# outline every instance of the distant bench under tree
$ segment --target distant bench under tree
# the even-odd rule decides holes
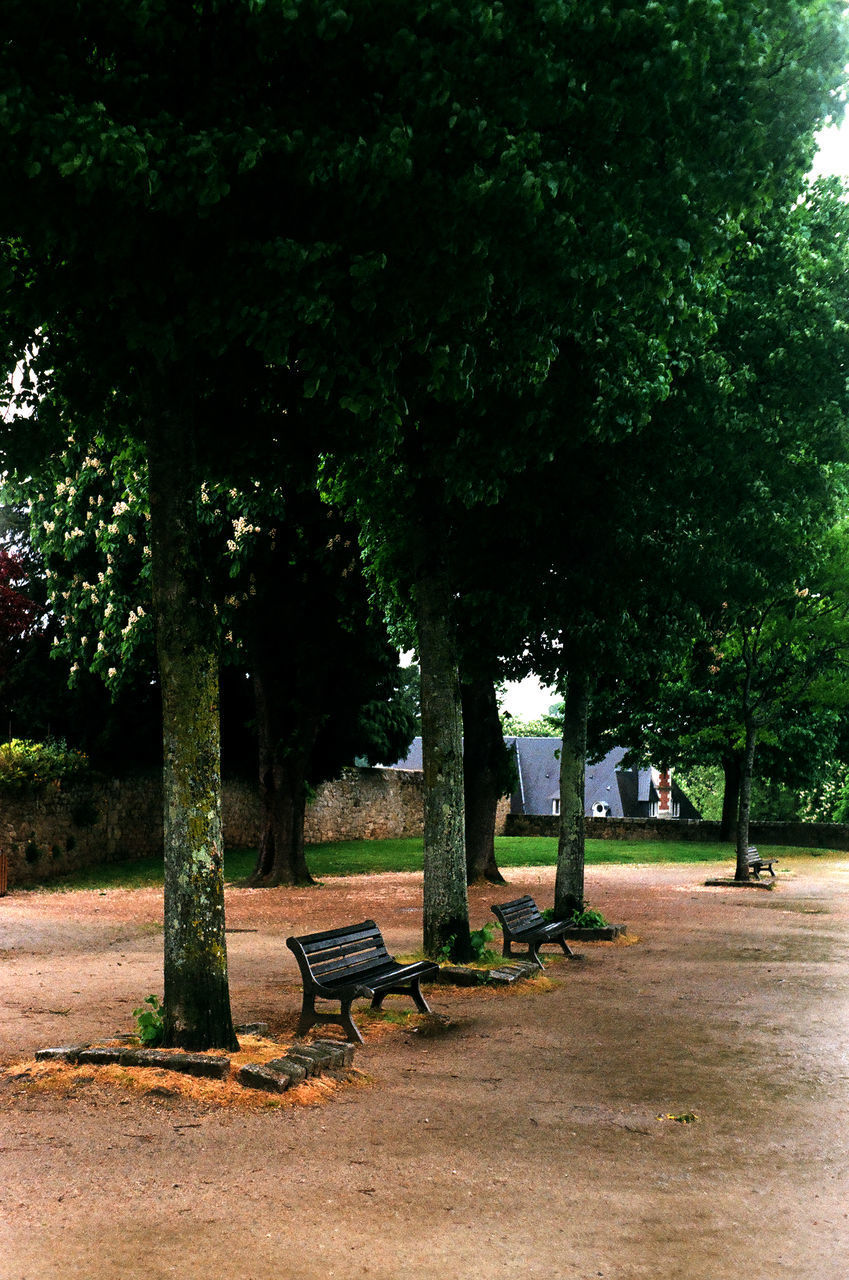
[[[386,994],[407,994],[421,1012],[430,1013],[430,1008],[420,990],[420,982],[438,972],[439,966],[430,960],[401,965],[388,953],[380,931],[374,921],[368,920],[357,924],[287,939],[287,945],[298,961],[303,983],[303,1003],[296,1035],[304,1035],[316,1022],[341,1024],[349,1038],[362,1043],[363,1038],[350,1016],[353,999],[370,998],[372,1009],[379,1009]],[[320,1012],[315,1009],[316,998],[341,1004],[340,1013]]]
[[[546,943],[558,943],[567,956],[574,957],[574,953],[565,941],[564,935],[570,927],[565,921],[546,922],[532,897],[527,895],[505,903],[492,905],[491,909],[502,927],[503,945],[502,953],[504,957],[514,957],[511,944],[528,945],[527,955],[542,969],[544,968],[537,949]]]
[[[778,859],[770,858],[765,858],[760,855],[757,848],[753,846],[749,846],[747,852],[747,865],[755,878],[759,879],[761,871],[765,869],[769,871],[770,875],[775,879],[775,873],[773,869],[773,863]]]

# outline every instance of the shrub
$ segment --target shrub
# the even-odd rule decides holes
[[[479,964],[489,964],[499,960],[498,953],[490,948],[489,943],[496,929],[496,923],[486,923],[479,930],[470,930],[470,940],[474,961]]]
[[[57,740],[41,743],[20,739],[13,739],[0,746],[0,795],[15,796],[29,794],[41,794],[50,784],[59,787],[72,785],[92,776],[87,756],[83,753],[69,748],[64,742]]]
[[[603,928],[608,926],[608,922],[601,912],[584,904],[580,909],[575,909],[567,922],[571,926],[581,928]],[[545,908],[541,913],[545,922],[552,922],[558,919],[553,908]]]
[[[133,1015],[137,1023],[137,1033],[142,1043],[150,1048],[161,1044],[164,1034],[164,1012],[156,996],[152,994],[145,998],[144,1004],[140,1007],[133,1010]]]
[[[498,961],[499,957],[497,953],[489,948],[489,942],[497,926],[493,923],[487,923],[479,929],[470,931],[470,940],[472,955],[471,964],[489,965]],[[441,949],[438,956],[438,960],[443,963],[450,963],[456,942],[456,935],[451,935]]]
[[[581,910],[575,910],[569,922],[572,926],[580,928],[602,928],[607,927],[608,922],[601,912],[585,905]]]

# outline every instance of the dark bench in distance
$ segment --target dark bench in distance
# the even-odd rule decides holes
[[[400,964],[389,954],[379,929],[372,920],[357,924],[287,939],[287,945],[298,960],[303,983],[303,1004],[297,1031],[299,1037],[317,1022],[339,1023],[350,1038],[362,1044],[363,1040],[351,1017],[351,1003],[359,997],[371,998],[371,1008],[379,1009],[385,996],[390,993],[409,994],[421,1012],[431,1012],[420,990],[420,982],[438,971],[439,965],[428,961]],[[341,1014],[316,1011],[316,998],[341,1004]]]
[[[533,898],[527,895],[505,903],[492,905],[491,909],[501,925],[503,936],[503,957],[513,957],[512,944],[528,945],[528,955],[540,968],[544,968],[537,949],[546,943],[558,943],[566,955],[571,957],[575,955],[566,943],[563,935],[569,926],[563,921],[545,922]]]
[[[773,869],[773,864],[777,859],[764,858],[759,855],[757,847],[749,846],[747,852],[747,864],[754,877],[759,879],[761,870],[767,869],[772,877],[775,878],[775,873]]]

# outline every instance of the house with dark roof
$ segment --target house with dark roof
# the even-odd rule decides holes
[[[587,764],[585,775],[585,816],[624,818],[642,818],[663,816],[665,811],[671,819],[698,819],[699,813],[666,771],[650,768],[626,767],[623,763],[625,749],[615,747],[600,761]],[[512,738],[506,740],[515,751],[519,782],[511,801],[511,812],[538,815],[558,815],[560,810],[559,777],[560,741],[552,738]]]
[[[585,816],[637,818],[663,816],[664,810],[671,819],[699,819],[697,811],[667,772],[649,768],[639,769],[622,765],[625,749],[614,748],[601,761],[587,765],[585,777]],[[511,798],[511,812],[534,815],[558,815],[560,810],[559,770],[560,741],[555,738],[509,737],[504,742],[514,750],[518,779],[517,786]],[[405,760],[394,763],[393,768],[422,770],[422,744],[419,736],[413,742]]]

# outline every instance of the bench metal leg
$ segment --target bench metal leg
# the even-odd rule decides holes
[[[304,994],[303,1005],[296,1031],[296,1037],[304,1036],[316,1023],[327,1023],[337,1025],[341,1025],[348,1038],[360,1044],[364,1043],[363,1038],[352,1019],[351,1012],[351,1001],[341,1001],[341,1009],[339,1015],[331,1013],[318,1012],[315,1008],[315,996]]]
[[[318,1016],[315,1009],[314,997],[305,993],[303,998],[303,1002],[296,1033],[299,1037],[305,1035],[318,1020]]]
[[[389,987],[381,991],[375,992],[371,1002],[371,1009],[380,1010],[385,996],[389,994],[403,994],[411,996],[418,1010],[425,1013],[431,1013],[430,1007],[420,989],[420,980],[416,978],[403,987]]]
[[[341,1001],[341,1019],[335,1020],[340,1022],[349,1038],[359,1043],[364,1043],[363,1038],[353,1021],[351,1015],[351,1001]]]
[[[417,978],[411,986],[411,994],[417,1008],[420,1012],[427,1013],[431,1012],[430,1007],[420,989],[419,981]]]
[[[545,967],[539,955],[537,943],[529,942],[528,947],[527,958],[533,962],[543,971]],[[502,958],[521,959],[526,957],[513,951],[511,939],[505,937],[503,944],[502,953]],[[567,953],[572,954],[567,949]]]

